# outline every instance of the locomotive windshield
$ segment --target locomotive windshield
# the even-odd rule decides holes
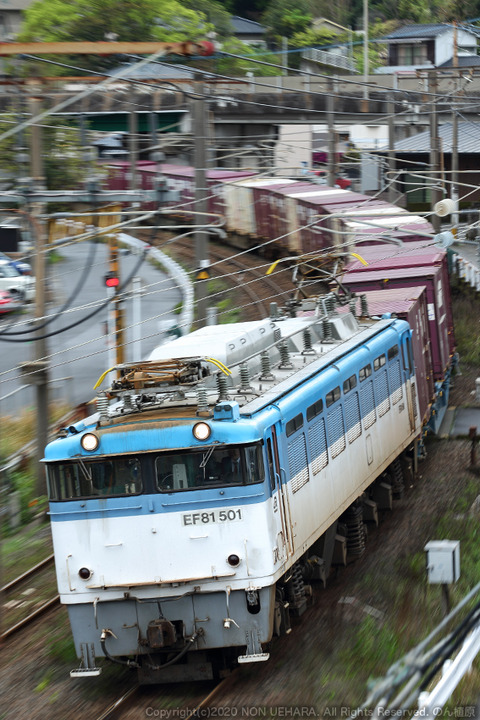
[[[169,492],[189,489],[232,484],[237,485],[258,483],[264,481],[264,468],[260,445],[242,447],[232,446],[218,448],[214,446],[204,448],[200,451],[195,451],[171,453],[162,453],[155,458],[155,470],[156,488],[161,492]]]
[[[130,457],[92,462],[80,461],[47,465],[47,480],[49,500],[63,500],[88,497],[101,497],[119,495],[129,495],[141,493],[143,488],[140,458]]]
[[[47,481],[50,501],[60,501],[81,498],[100,498],[160,492],[165,493],[200,488],[259,483],[264,480],[264,467],[260,445],[246,446],[211,446],[196,450],[156,453],[146,453],[139,456],[112,457],[99,460],[74,459],[68,462],[47,464]]]

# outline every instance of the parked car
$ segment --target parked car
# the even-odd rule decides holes
[[[3,314],[17,310],[21,307],[21,302],[12,295],[12,294],[5,290],[0,290],[0,314]]]
[[[22,260],[18,260],[10,258],[9,256],[2,252],[0,252],[0,261],[6,261],[10,263],[17,270],[23,275],[32,275],[32,269],[30,264]]]
[[[11,265],[9,261],[0,260],[0,290],[7,290],[12,296],[20,301],[33,301],[35,294],[35,280],[32,276],[23,275]]]

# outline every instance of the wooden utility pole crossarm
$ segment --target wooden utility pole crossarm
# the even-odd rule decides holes
[[[8,56],[22,54],[42,55],[47,54],[94,54],[101,55],[124,54],[153,54],[163,50],[165,54],[190,55],[212,55],[215,51],[214,44],[208,41],[167,43],[163,42],[118,42],[101,41],[97,42],[52,42],[0,43],[0,56]]]

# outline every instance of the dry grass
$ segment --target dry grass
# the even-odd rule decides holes
[[[7,458],[18,451],[27,444],[35,439],[36,425],[36,413],[32,408],[21,412],[19,416],[15,417],[11,416],[0,416],[0,458]],[[70,410],[66,405],[61,406],[57,405],[51,408],[50,415],[50,424],[55,423]]]

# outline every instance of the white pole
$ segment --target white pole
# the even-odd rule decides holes
[[[137,361],[141,359],[141,335],[140,331],[141,315],[141,282],[140,277],[136,276],[132,279],[132,316],[133,320],[132,337],[132,361]]]

